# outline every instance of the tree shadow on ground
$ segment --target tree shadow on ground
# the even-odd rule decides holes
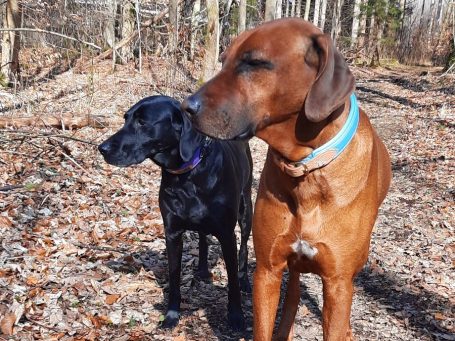
[[[190,330],[204,328],[204,320],[206,320],[214,335],[220,340],[241,340],[242,338],[251,339],[252,335],[251,330],[236,333],[230,329],[227,319],[227,299],[228,293],[226,280],[221,285],[219,276],[210,265],[215,265],[222,256],[221,248],[217,240],[210,236],[208,237],[209,251],[208,258],[210,270],[213,276],[211,280],[202,280],[195,277],[193,272],[197,269],[198,257],[189,254],[185,239],[197,239],[197,233],[191,233],[190,237],[184,238],[184,246],[182,258],[181,287],[182,305],[179,329],[186,330],[188,335],[195,334]],[[168,263],[165,249],[159,251],[148,249],[143,251],[125,255],[115,260],[107,262],[107,266],[116,271],[135,273],[142,268],[153,275],[157,283],[164,291],[164,301],[153,304],[155,308],[165,316],[168,299]],[[252,326],[252,317],[251,294],[242,293],[242,305],[245,316],[246,326]],[[251,279],[251,269],[249,269],[249,278]],[[199,317],[198,311],[203,312]]]
[[[360,290],[356,295],[365,295],[370,297],[380,309],[385,309],[386,313],[401,322],[404,327],[418,340],[423,336],[439,336],[443,339],[453,339],[453,332],[449,326],[443,326],[444,319],[435,319],[435,313],[440,313],[449,317],[453,315],[455,308],[448,298],[442,296],[422,288],[410,288],[406,282],[390,272],[383,272],[379,273],[367,265],[355,279],[355,287]],[[308,293],[306,285],[301,280],[301,294],[300,303],[305,305],[314,316],[322,323],[322,312],[319,307],[317,299]],[[281,314],[288,276],[285,273],[281,290],[281,298],[275,326],[277,328]]]
[[[412,334],[417,338],[430,333],[435,334],[453,335],[452,332],[433,316],[435,312],[447,312],[447,314],[453,314],[455,308],[451,303],[449,299],[423,288],[410,288],[406,282],[392,273],[388,272],[379,273],[367,265],[357,277],[355,281],[356,286],[363,288],[363,292],[375,300],[375,302],[385,308],[388,314],[393,316],[407,326]]]

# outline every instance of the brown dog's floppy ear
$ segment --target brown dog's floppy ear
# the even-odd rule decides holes
[[[330,37],[324,33],[313,38],[315,47],[319,55],[319,69],[316,78],[307,95],[304,106],[307,119],[313,122],[320,122],[326,118],[337,108],[342,105],[346,98],[353,92],[355,85],[355,80],[344,59],[336,49]]]

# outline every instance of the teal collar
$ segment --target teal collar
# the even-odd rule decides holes
[[[295,162],[286,161],[282,159],[278,160],[280,168],[288,174],[295,177],[306,175],[311,171],[325,166],[337,158],[342,153],[352,140],[357,130],[359,122],[359,108],[355,94],[350,95],[350,110],[345,123],[341,130],[329,141],[320,147],[316,149],[309,155],[302,160]]]

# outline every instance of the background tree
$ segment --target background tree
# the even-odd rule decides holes
[[[267,21],[273,20],[276,18],[277,2],[276,0],[266,0],[265,5],[265,11],[264,20]]]
[[[3,31],[2,42],[2,48],[1,69],[0,67],[2,83],[6,85],[12,82],[15,82],[19,69],[20,31]],[[2,10],[2,25],[4,28],[13,30],[21,27],[21,15],[20,6],[17,0],[8,0]]]
[[[219,13],[218,0],[206,0],[207,6],[207,15],[208,19],[206,31],[205,36],[205,56],[203,73],[202,77],[202,81],[206,81],[212,77],[215,73],[218,60],[219,52],[219,36],[220,32],[219,25]]]

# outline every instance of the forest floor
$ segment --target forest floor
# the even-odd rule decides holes
[[[158,72],[168,69],[167,64],[159,59],[146,62],[142,74],[134,71],[133,66],[119,66],[115,72],[110,72],[111,62],[102,62],[89,72],[77,72],[76,68],[53,75],[37,69],[32,80],[24,89],[0,90],[0,119],[32,117],[32,126],[10,126],[0,130],[0,340],[247,340],[252,338],[252,298],[249,293],[242,296],[248,328],[244,333],[233,333],[226,324],[227,278],[218,242],[210,237],[209,262],[213,276],[210,283],[196,280],[192,275],[197,261],[197,235],[188,232],[185,237],[182,273],[182,317],[179,325],[171,331],[157,327],[164,314],[168,286],[166,257],[162,223],[157,201],[161,170],[150,161],[130,168],[116,168],[105,163],[95,147],[121,125],[123,112],[142,97],[156,93],[163,85]],[[354,68],[360,106],[366,111],[391,153],[393,172],[392,186],[380,212],[372,238],[369,260],[355,281],[355,296],[352,308],[351,322],[358,340],[455,340],[455,241],[454,224],[455,170],[454,165],[455,79],[453,75],[440,76],[440,69],[395,67],[374,69]],[[310,274],[301,276],[302,297],[296,319],[295,340],[322,340],[321,316],[322,291],[320,279]],[[65,130],[43,126],[47,118],[84,117],[88,115],[108,117],[112,122],[108,127],[102,128],[91,125],[71,130],[65,122]],[[265,157],[266,144],[253,138],[250,142],[254,161],[254,193]],[[180,99],[196,84],[195,79],[186,79],[168,91]],[[250,239],[250,279],[255,267],[254,248]]]

